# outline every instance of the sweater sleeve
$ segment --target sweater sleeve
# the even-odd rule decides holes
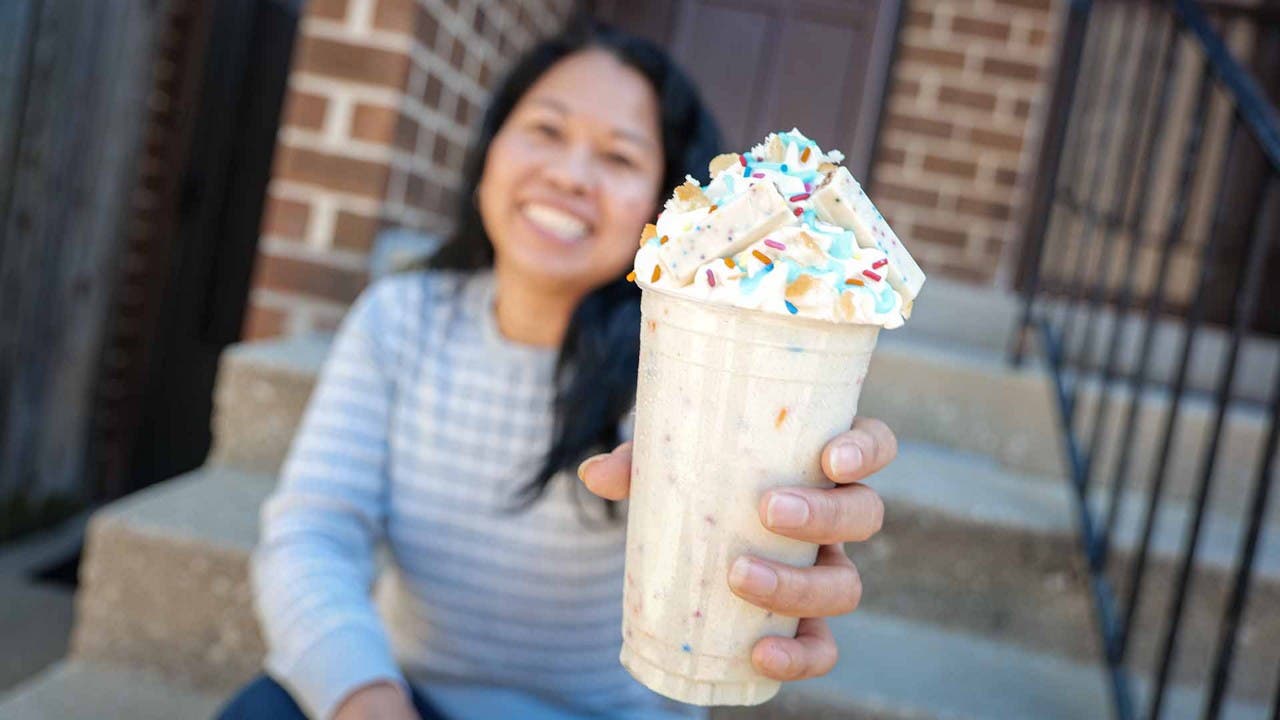
[[[386,298],[388,280],[372,286],[359,298],[340,327],[283,466],[279,486],[262,508],[260,541],[252,557],[252,588],[268,648],[265,669],[288,689],[310,718],[330,718],[347,695],[361,686],[383,680],[406,686],[369,593],[376,574],[375,549],[383,535],[388,499],[388,438],[393,385],[388,344],[390,299]]]

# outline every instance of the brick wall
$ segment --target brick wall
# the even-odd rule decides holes
[[[1042,108],[1048,101],[1058,17],[1051,0],[907,0],[896,61],[890,80],[871,195],[901,236],[906,238],[926,272],[986,285],[1010,286],[1019,248],[1020,210],[1028,201]]]
[[[509,62],[539,37],[555,32],[572,7],[572,0],[310,0],[300,27],[270,185],[244,333],[246,340],[333,328],[366,282],[367,257],[376,232],[386,224],[434,232],[447,231],[464,151],[485,103],[490,85]]]
[[[553,32],[570,12],[574,0],[311,0],[300,28],[245,327],[246,340],[333,328],[366,282],[367,257],[376,231],[388,224],[441,233],[448,229],[463,153],[486,100],[488,87],[511,59],[540,36]],[[890,80],[872,195],[930,273],[987,285],[1008,286],[1017,260],[1020,212],[1027,201],[1042,106],[1046,104],[1056,28],[1053,0],[907,0],[897,60]]]

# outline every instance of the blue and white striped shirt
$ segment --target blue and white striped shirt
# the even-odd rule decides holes
[[[506,514],[518,487],[537,470],[551,442],[556,351],[513,344],[499,334],[493,314],[493,275],[419,272],[380,279],[357,300],[338,333],[284,465],[279,487],[262,509],[262,535],[252,565],[257,606],[268,643],[267,670],[287,687],[310,715],[327,719],[354,688],[379,679],[412,683],[452,718],[700,718],[706,711],[667,700],[638,684],[619,664],[625,526],[605,523],[602,504],[564,472],[529,511]],[[372,597],[378,546],[385,545],[389,560]]]

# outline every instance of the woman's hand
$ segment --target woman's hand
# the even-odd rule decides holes
[[[401,687],[391,682],[378,682],[360,688],[351,693],[340,705],[334,716],[334,720],[421,720],[410,699]]]
[[[824,675],[834,667],[839,654],[825,617],[851,613],[859,603],[862,587],[858,571],[843,549],[843,543],[869,540],[882,526],[884,506],[876,491],[860,482],[886,466],[897,455],[897,441],[891,430],[880,420],[857,418],[851,429],[832,439],[822,451],[821,464],[826,475],[838,485],[831,489],[794,487],[767,491],[759,501],[759,517],[766,528],[778,534],[821,545],[815,566],[805,569],[745,555],[734,562],[728,580],[733,592],[749,602],[782,615],[801,618],[795,638],[766,637],[757,642],[752,653],[753,665],[762,675],[785,682]],[[612,452],[587,459],[579,468],[579,476],[592,492],[607,499],[622,500],[629,495],[631,456],[631,443],[624,443]]]

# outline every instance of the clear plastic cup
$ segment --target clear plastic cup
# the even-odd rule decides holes
[[[831,438],[849,428],[880,327],[836,323],[699,302],[657,290],[643,289],[641,342],[625,573],[622,664],[645,686],[672,699],[699,705],[754,705],[776,695],[781,684],[756,673],[750,661],[751,647],[765,635],[794,637],[799,619],[773,614],[733,595],[727,582],[730,565],[739,555],[750,554],[798,566],[812,566],[819,546],[773,534],[762,525],[757,507],[766,489],[787,486],[831,487],[820,466],[820,452]]]

